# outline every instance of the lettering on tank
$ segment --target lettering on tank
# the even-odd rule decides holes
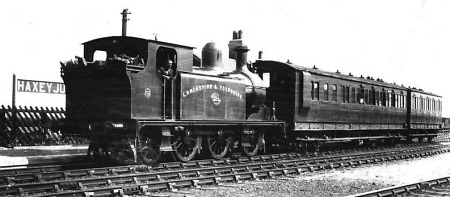
[[[243,97],[241,93],[232,88],[221,85],[213,84],[205,84],[203,85],[199,85],[183,90],[182,95],[183,99],[184,98],[191,94],[206,90],[216,90],[228,93],[240,99],[244,98]]]

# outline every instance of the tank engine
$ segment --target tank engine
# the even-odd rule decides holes
[[[66,118],[61,129],[65,134],[86,136],[91,139],[89,154],[95,157],[104,155],[108,155],[118,161],[148,163],[156,162],[161,154],[166,152],[171,153],[180,161],[188,161],[201,151],[203,146],[213,158],[222,158],[234,147],[239,147],[247,156],[255,155],[262,145],[264,133],[268,131],[277,132],[284,130],[284,122],[270,120],[270,109],[264,106],[265,88],[261,86],[261,79],[255,74],[248,71],[246,54],[249,49],[245,46],[235,46],[236,56],[236,69],[227,72],[222,60],[222,54],[214,42],[206,44],[202,51],[203,65],[197,68],[193,67],[193,48],[175,44],[126,36],[98,38],[84,44],[84,57],[71,62],[61,63],[61,75],[66,85]],[[171,68],[173,75],[168,78],[158,78],[157,70],[169,59],[173,64]],[[105,60],[94,60],[94,55],[106,54]]]

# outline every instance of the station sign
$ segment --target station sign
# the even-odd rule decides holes
[[[17,80],[16,87],[16,91],[19,92],[41,93],[61,94],[65,94],[65,88],[64,83],[55,82],[41,81],[19,79],[18,79]]]

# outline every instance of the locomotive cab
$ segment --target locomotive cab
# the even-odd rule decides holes
[[[192,47],[132,37],[114,36],[92,40],[84,43],[84,59],[79,57],[77,61],[61,62],[61,75],[66,85],[67,91],[66,97],[67,119],[74,124],[64,126],[63,132],[70,134],[80,133],[87,134],[89,130],[95,127],[101,128],[106,121],[118,122],[124,122],[128,125],[135,125],[129,120],[138,119],[163,119],[166,108],[156,103],[163,103],[163,81],[157,78],[156,71],[157,67],[162,66],[164,61],[170,59],[173,63],[172,70],[188,72],[192,71]],[[93,59],[99,52],[105,54],[103,60]],[[170,106],[168,112],[172,107],[172,102],[167,102]],[[129,131],[133,131],[133,126],[129,126]]]

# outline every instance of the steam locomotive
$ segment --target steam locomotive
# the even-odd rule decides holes
[[[157,162],[161,156],[169,154],[181,161],[188,161],[201,154],[216,159],[222,158],[233,152],[240,152],[250,157],[273,147],[286,147],[293,150],[319,149],[324,143],[339,141],[397,143],[401,140],[433,140],[441,126],[442,101],[440,96],[422,90],[384,82],[380,79],[367,78],[320,70],[315,67],[309,68],[287,62],[259,60],[249,64],[247,60],[248,47],[243,44],[242,31],[233,32],[233,38],[228,45],[230,58],[224,58],[216,43],[208,43],[203,47],[201,60],[193,54],[193,47],[159,41],[126,36],[115,36],[96,39],[84,43],[84,56],[72,61],[61,63],[61,74],[66,87],[66,118],[61,124],[62,134],[87,137],[91,140],[87,154],[95,158],[107,156],[119,162],[151,164]],[[169,78],[158,78],[157,71],[168,60],[174,63],[170,69],[175,73]]]

